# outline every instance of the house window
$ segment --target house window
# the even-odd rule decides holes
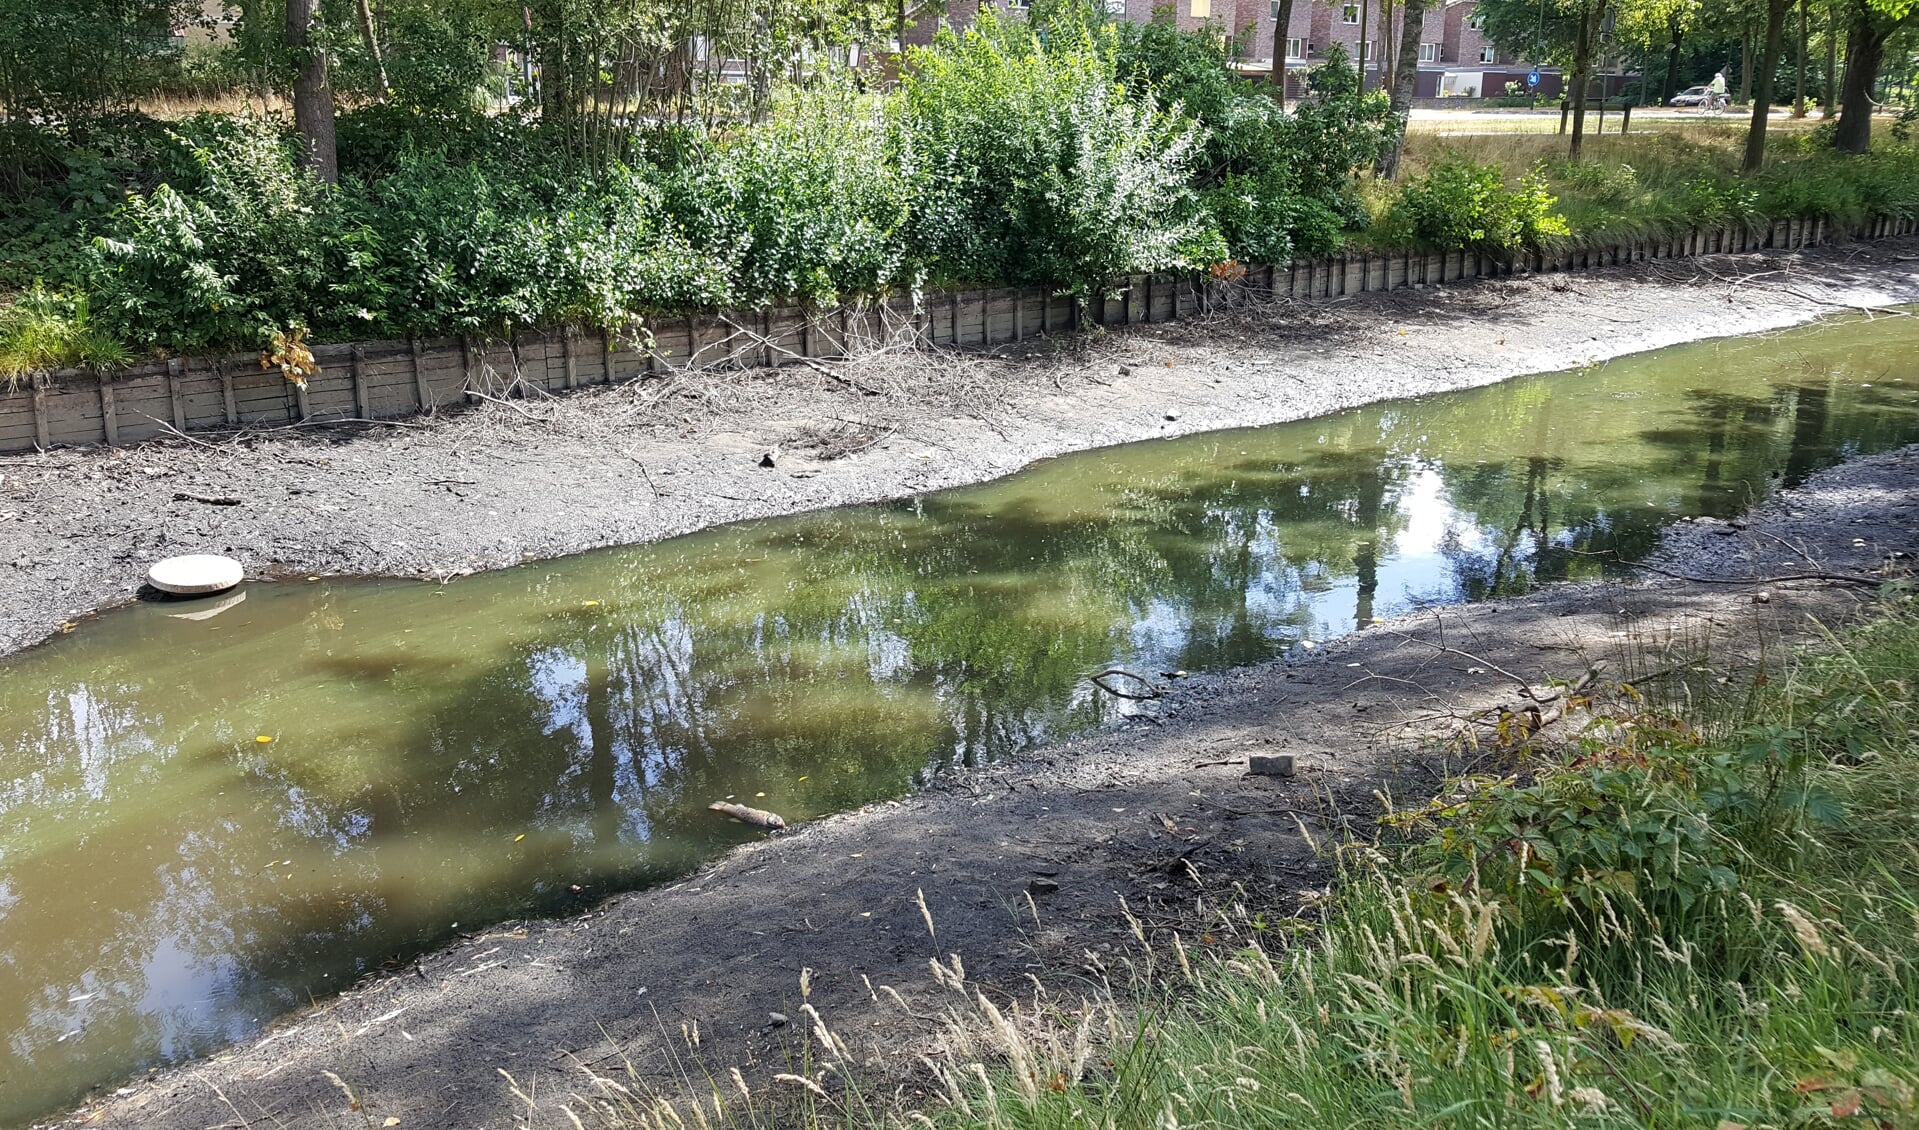
[[[1126,16],[1127,12],[1126,0],[1105,0],[1105,9],[1108,15],[1122,18]]]
[[[1289,58],[1302,58],[1302,41],[1298,38],[1288,38],[1286,41],[1286,56]]]
[[[1439,45],[1435,43],[1421,43],[1419,47],[1419,62],[1437,62]]]
[[[1496,61],[1496,52],[1495,47],[1488,45],[1480,48],[1479,57],[1479,62],[1488,64]]]
[[[1210,18],[1211,0],[1191,0],[1191,8],[1190,13],[1193,18],[1200,19]]]
[[[1476,13],[1468,19],[1468,26],[1474,30],[1479,31],[1483,31],[1486,23],[1485,15]]]
[[[1344,24],[1355,25],[1359,23],[1360,15],[1360,8],[1358,4],[1346,4],[1342,9],[1341,19]]]
[[[1373,41],[1360,41],[1358,45],[1358,58],[1360,62],[1370,62],[1373,57]]]

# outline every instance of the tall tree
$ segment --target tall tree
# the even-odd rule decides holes
[[[319,15],[315,0],[286,0],[284,43],[294,68],[292,95],[295,127],[302,141],[303,164],[319,180],[329,183],[338,182],[338,165],[335,132],[335,106],[328,70],[328,53],[322,37],[314,36]]]
[[[1602,28],[1608,8],[1608,0],[1582,0],[1576,13],[1571,82],[1572,126],[1568,158],[1577,161],[1582,153],[1585,119],[1595,63],[1599,49]]]
[[[1358,6],[1359,22],[1358,29],[1359,41],[1355,53],[1359,76],[1359,88],[1362,95],[1368,89],[1370,68],[1377,59],[1377,53],[1368,42],[1370,6],[1363,0],[1359,0]],[[1385,88],[1389,77],[1381,73],[1381,87]]]
[[[1784,26],[1790,0],[1767,0],[1766,18],[1763,47],[1756,61],[1753,78],[1754,98],[1742,165],[1744,172],[1756,172],[1762,167],[1768,126],[1778,65],[1783,45]]]
[[[356,0],[356,14],[363,46],[373,67],[378,99],[385,101],[391,94],[391,86],[386,67],[383,52],[369,0]]]
[[[1283,106],[1286,100],[1286,62],[1289,31],[1295,0],[1276,0],[1274,11],[1274,54],[1271,73],[1277,97]]]
[[[1683,46],[1691,35],[1700,13],[1699,0],[1621,0],[1614,4],[1613,39],[1624,49],[1635,50],[1642,55],[1642,92],[1652,90],[1648,65],[1655,56],[1664,54],[1663,74],[1656,101],[1664,103],[1677,91]]]
[[[1798,28],[1794,103],[1792,114],[1793,118],[1804,118],[1807,112],[1806,101],[1806,78],[1808,58],[1809,26],[1809,0],[1798,0]]]
[[[1378,165],[1379,175],[1386,179],[1396,179],[1405,144],[1405,136],[1417,75],[1417,51],[1401,50],[1392,78],[1389,97],[1393,117],[1392,132]],[[1426,0],[1403,0],[1403,9],[1401,42],[1417,42],[1422,30]]]
[[[1838,65],[1837,46],[1839,31],[1838,8],[1836,2],[1829,1],[1827,9],[1826,58],[1824,73],[1824,94],[1822,104],[1822,120],[1831,120],[1836,116],[1838,99],[1837,86]]]
[[[1840,100],[1841,106],[1833,144],[1839,151],[1864,154],[1870,149],[1873,106],[1873,91],[1884,55],[1887,40],[1901,28],[1919,20],[1919,0],[1845,0],[1847,27],[1845,75]]]
[[[1668,102],[1677,91],[1677,75],[1684,32],[1684,26],[1675,12],[1669,19],[1668,25],[1670,38],[1664,76],[1658,101],[1663,105]]]

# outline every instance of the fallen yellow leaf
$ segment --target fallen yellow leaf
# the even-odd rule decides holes
[[[255,741],[261,744],[271,743],[274,739],[271,735],[261,734],[256,736]]]
[[[517,843],[524,840],[526,838],[526,834],[522,833],[515,837],[514,843]]]
[[[395,1116],[389,1116],[382,1123],[382,1127],[393,1127],[399,1125],[401,1121],[399,1117]]]

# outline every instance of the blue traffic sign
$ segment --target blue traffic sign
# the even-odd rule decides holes
[[[1536,70],[1529,71],[1526,77],[1527,84],[1530,86],[1537,86],[1540,82],[1540,71]]]

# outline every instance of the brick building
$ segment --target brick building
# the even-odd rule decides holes
[[[1504,93],[1509,81],[1524,85],[1531,62],[1498,50],[1474,18],[1475,0],[1429,0],[1419,45],[1415,98],[1490,97]],[[1304,71],[1325,58],[1330,46],[1340,44],[1351,59],[1365,58],[1369,88],[1383,82],[1384,40],[1380,0],[1295,0],[1286,39],[1289,92],[1297,95]],[[1237,45],[1240,69],[1249,75],[1271,73],[1277,3],[1269,0],[1103,0],[1111,13],[1139,23],[1152,19],[1156,10],[1170,9],[1181,30],[1214,29]],[[983,5],[1017,13],[1027,7],[1023,0],[949,0],[946,22],[957,28],[970,25]],[[1563,84],[1557,68],[1540,68],[1539,93],[1550,97],[1559,95]],[[907,35],[910,43],[929,42],[938,21],[923,18]],[[1401,15],[1396,4],[1389,19],[1394,37],[1400,32]],[[1365,22],[1366,43],[1361,47],[1361,20]]]

